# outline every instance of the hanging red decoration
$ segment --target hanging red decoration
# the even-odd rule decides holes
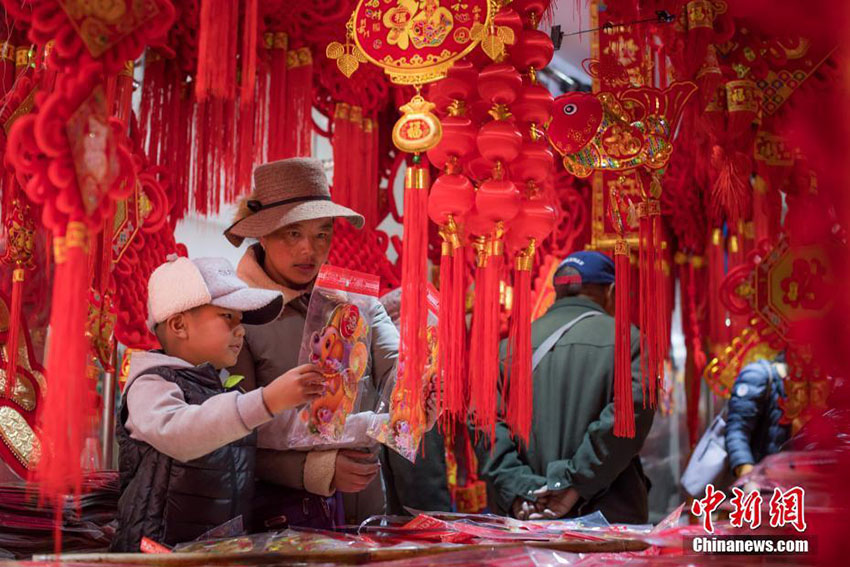
[[[626,229],[625,219],[627,208],[622,195],[613,189],[611,197],[612,205],[610,211],[612,222],[620,236],[614,248],[615,266],[615,354],[614,393],[615,413],[614,436],[634,438],[635,434],[634,402],[632,386],[631,339],[631,309],[629,296],[631,292],[630,279],[631,273],[629,245],[625,237]],[[642,399],[647,400],[645,394]]]
[[[440,364],[443,379],[442,405],[444,412],[444,422],[450,430],[453,423],[466,416],[465,381],[466,353],[465,288],[464,280],[466,271],[465,252],[462,242],[462,228],[475,203],[475,189],[465,176],[455,173],[448,173],[437,178],[432,187],[428,202],[428,213],[432,221],[440,227],[440,235],[443,241],[440,265],[440,289],[441,297],[438,332]]]
[[[534,399],[532,370],[531,317],[532,306],[531,291],[532,270],[536,250],[553,230],[557,221],[557,212],[544,195],[523,199],[518,215],[511,222],[507,237],[507,242],[511,257],[515,258],[514,275],[514,295],[508,352],[505,361],[505,375],[503,395],[505,410],[505,421],[515,436],[528,446],[533,418],[532,412]]]
[[[74,70],[93,61],[102,62],[106,76],[119,72],[126,61],[138,59],[147,44],[154,44],[164,39],[174,20],[175,9],[169,0],[149,0],[130,2],[121,2],[120,6],[92,6],[80,0],[37,0],[28,2],[30,30],[28,35],[31,41],[37,45],[54,44],[49,56],[49,66],[58,70]],[[8,8],[10,0],[4,0]]]
[[[471,334],[471,359],[477,362],[470,368],[470,407],[474,413],[473,422],[479,430],[492,436],[495,427],[497,398],[494,394],[497,390],[499,378],[499,346],[500,281],[504,260],[504,237],[507,225],[519,212],[520,194],[515,184],[507,179],[490,179],[480,185],[475,197],[475,214],[485,229],[491,227],[487,232],[482,232],[480,227],[470,226],[470,231],[476,237],[473,246],[476,252],[475,308]]]
[[[87,294],[87,248],[90,236],[96,234],[113,211],[115,201],[125,198],[136,182],[132,160],[120,121],[110,119],[101,85],[103,78],[98,64],[88,64],[73,75],[59,75],[53,94],[39,93],[35,99],[36,112],[17,120],[10,133],[8,157],[29,198],[42,206],[42,222],[53,231],[56,272],[51,315],[52,343],[47,362],[47,378],[50,384],[41,423],[45,444],[39,474],[41,493],[52,501],[67,493],[79,494],[81,477],[80,458],[87,420],[94,408],[92,385],[86,374],[87,341],[85,331],[87,305],[79,299]]]

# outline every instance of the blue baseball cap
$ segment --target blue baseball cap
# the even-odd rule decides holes
[[[555,276],[553,285],[588,284],[613,284],[615,280],[615,264],[609,256],[597,251],[580,251],[571,254],[561,262],[557,269],[556,274],[567,265],[578,272],[578,276],[572,275]]]

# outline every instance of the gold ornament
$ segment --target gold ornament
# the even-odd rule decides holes
[[[401,107],[402,115],[393,128],[392,137],[394,143],[400,150],[410,153],[424,152],[434,147],[439,143],[442,133],[441,124],[438,118],[432,111],[436,106],[417,94],[406,104]]]

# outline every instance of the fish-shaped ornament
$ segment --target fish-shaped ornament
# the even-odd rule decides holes
[[[667,164],[673,149],[672,141],[688,99],[698,90],[692,82],[676,82],[664,90],[648,87],[628,89],[617,95],[610,92],[591,93],[585,92],[570,92],[556,98],[553,103],[552,117],[547,127],[547,136],[553,147],[562,155],[565,169],[571,174],[583,178],[598,170],[618,171],[644,167],[658,170]]]

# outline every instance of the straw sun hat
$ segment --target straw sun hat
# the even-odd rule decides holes
[[[267,235],[284,226],[299,222],[321,218],[336,217],[345,218],[357,228],[364,226],[364,218],[355,211],[332,202],[326,176],[320,161],[312,158],[292,158],[261,165],[254,169],[254,192],[241,202],[233,224],[224,233],[229,242],[238,247],[246,237],[258,238]]]

